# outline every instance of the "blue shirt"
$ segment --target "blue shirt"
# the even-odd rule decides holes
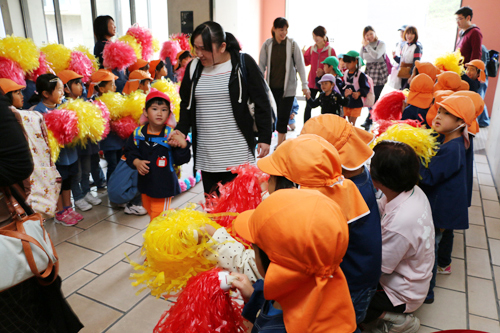
[[[419,121],[423,121],[423,125],[425,125],[429,128],[430,126],[427,124],[426,117],[429,108],[425,109],[420,108],[413,105],[409,104],[404,110],[401,121],[402,120],[411,119]]]
[[[47,113],[48,110],[52,110],[54,108],[49,108],[44,105],[43,102],[38,103],[35,107],[34,110],[39,112],[43,114]]]
[[[128,80],[126,75],[124,71],[120,71],[116,69],[113,69],[112,72],[114,75],[118,76],[118,79],[115,80],[116,90],[116,92],[122,93],[122,92],[127,81]]]

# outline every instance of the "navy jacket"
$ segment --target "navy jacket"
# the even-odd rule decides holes
[[[426,116],[429,109],[430,108],[424,109],[420,108],[413,105],[409,104],[404,110],[401,121],[402,120],[411,119],[419,121],[423,121],[422,125],[423,124],[427,126],[427,128],[430,128],[426,121]]]
[[[98,57],[99,64],[99,68],[104,68],[103,64],[103,60],[102,53],[107,41],[107,40],[96,41],[94,48],[94,55],[97,59]]]
[[[350,291],[357,291],[371,287],[376,288],[381,274],[382,247],[380,215],[375,195],[375,191],[371,177],[368,170],[365,166],[363,173],[350,178],[356,185],[370,210],[370,214],[356,221],[349,224],[349,242],[347,251],[340,266],[346,278],[348,285]]]
[[[34,81],[30,80],[26,80],[26,88],[22,90],[22,93],[24,98],[23,109],[27,110],[33,106],[35,104],[29,103],[29,99],[32,97],[36,90],[36,85]]]
[[[473,184],[473,173],[474,155],[474,151],[473,146],[474,136],[471,134],[469,134],[470,147],[467,149],[465,154],[467,170],[467,187],[468,203],[468,207],[472,206],[471,205],[472,198]]]
[[[128,80],[128,79],[124,71],[121,71],[117,69],[113,69],[112,72],[114,75],[118,76],[118,79],[115,80],[116,90],[116,92],[121,93],[122,93],[123,90],[125,85]]]
[[[312,108],[317,108],[315,107],[321,106],[321,114],[334,114],[339,116],[343,116],[342,106],[346,106],[348,102],[348,99],[334,91],[330,95],[326,96],[326,94],[322,91],[317,99],[310,98],[312,99],[307,100],[307,104]]]
[[[100,147],[101,150],[105,151],[122,150],[126,140],[121,139],[117,134],[113,132],[109,132],[108,136],[99,143]]]
[[[344,86],[342,92],[345,96],[344,90],[350,89],[354,92],[360,92],[360,95],[357,100],[353,98],[351,94],[348,98],[349,101],[347,107],[350,108],[363,108],[363,102],[361,97],[366,97],[370,91],[370,87],[367,78],[366,80],[366,75],[362,72],[358,70],[354,74],[350,74],[347,72],[344,73]],[[356,80],[356,76],[359,71],[358,83],[359,85],[359,90],[356,90],[352,81]]]
[[[152,135],[147,133],[148,126],[144,125],[141,132],[144,136],[145,140],[134,140],[134,132],[128,139],[125,147],[127,163],[133,170],[137,169],[132,162],[137,158],[141,160],[145,160],[150,161],[149,168],[149,173],[143,176],[139,174],[138,179],[138,188],[139,192],[153,198],[165,198],[174,196],[181,193],[176,173],[172,165],[181,165],[189,162],[191,155],[189,142],[187,148],[173,148],[169,149],[159,144],[146,141],[151,138],[156,137],[164,138],[165,127],[159,135]],[[163,157],[168,160],[164,168],[157,165],[158,159]]]
[[[465,74],[464,73],[461,77],[462,80],[466,81],[469,85],[469,90],[474,92],[479,93],[480,85],[480,81],[478,80],[473,80],[470,78]]]
[[[427,168],[421,165],[420,174],[422,178],[419,185],[426,194],[429,200],[431,206],[434,224],[436,228],[451,229],[469,229],[468,210],[467,170],[466,151],[463,137],[459,137],[448,142],[442,145],[435,156],[431,160]]]

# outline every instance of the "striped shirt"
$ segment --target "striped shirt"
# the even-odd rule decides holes
[[[250,162],[254,163],[255,159],[249,148],[246,140],[235,120],[232,108],[229,91],[229,80],[232,68],[231,60],[221,64],[204,68],[195,90],[196,108],[197,141],[196,162],[196,169],[208,172],[226,172],[227,168]]]

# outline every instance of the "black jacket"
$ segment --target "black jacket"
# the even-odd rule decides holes
[[[321,105],[321,114],[334,114],[339,116],[343,116],[342,106],[346,106],[348,104],[349,100],[343,96],[334,91],[330,95],[326,96],[326,95],[323,91],[316,100],[312,98],[307,101],[307,103],[311,108],[315,108]]]
[[[246,54],[244,55],[245,59],[247,77],[245,82],[241,73],[239,54],[231,54],[232,69],[229,81],[229,92],[234,116],[237,124],[247,142],[249,150],[254,154],[256,142],[270,144],[272,136],[272,118],[271,107],[264,78],[258,66],[252,57]],[[180,89],[181,104],[180,107],[180,119],[176,128],[186,135],[192,128],[193,150],[195,159],[196,157],[197,138],[196,117],[196,105],[195,92],[196,86],[203,70],[203,66],[199,60],[191,80],[190,69],[193,62],[188,64]],[[253,125],[254,121],[249,111],[247,103],[249,96],[255,104],[255,116],[258,133],[258,141],[256,141]]]

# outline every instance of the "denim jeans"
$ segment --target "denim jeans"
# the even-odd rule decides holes
[[[73,178],[71,188],[73,195],[75,201],[79,200],[85,197],[86,194],[90,192],[90,184],[89,177],[92,173],[92,177],[96,186],[102,186],[104,180],[103,177],[104,175],[101,168],[99,164],[100,159],[99,154],[95,154],[91,155],[80,155],[78,162],[78,174]]]
[[[117,165],[120,160],[123,153],[121,149],[119,150],[114,150],[104,151],[104,156],[108,164],[107,169],[106,179],[108,179],[109,180],[111,175],[115,169]]]
[[[377,289],[376,287],[370,287],[372,288],[367,288],[356,291],[350,291],[351,297],[355,312],[356,316],[356,324],[362,323],[365,318],[367,310],[374,295]]]
[[[490,124],[490,119],[488,113],[486,104],[485,103],[483,112],[477,117],[477,120],[479,124],[479,126],[484,127],[489,126]],[[488,79],[486,79],[486,82],[481,82],[480,84],[480,88],[478,92],[484,100],[484,99],[488,85]]]

